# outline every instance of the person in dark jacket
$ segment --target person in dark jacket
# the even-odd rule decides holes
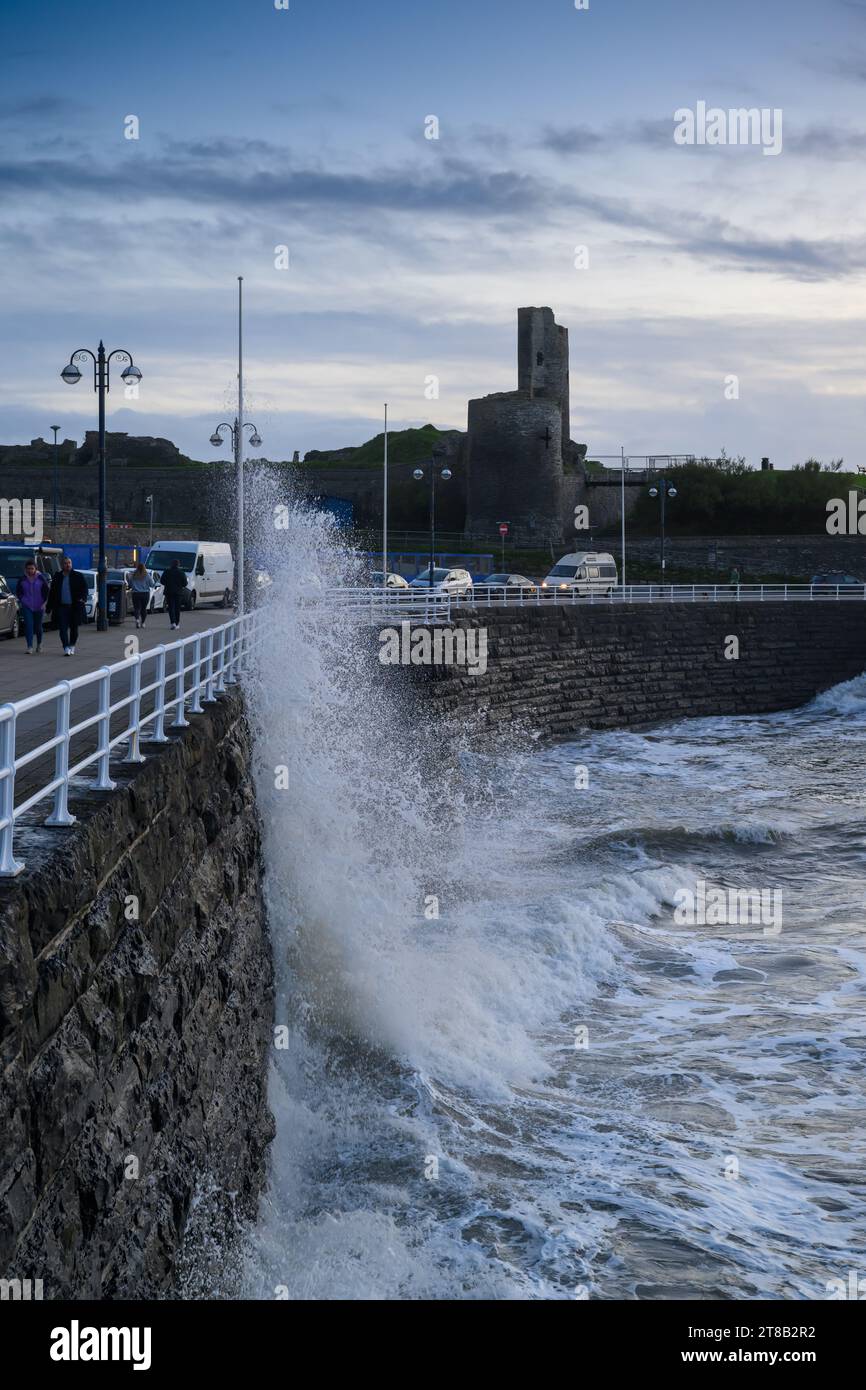
[[[83,575],[74,569],[70,557],[63,556],[61,571],[52,577],[46,610],[57,618],[61,643],[65,655],[73,657],[78,637],[79,624],[84,619],[88,589],[87,583]]]
[[[29,559],[24,566],[24,575],[17,581],[16,594],[24,618],[27,655],[34,653],[34,636],[36,640],[35,650],[38,655],[42,650],[43,628],[43,616],[50,589],[49,583],[44,574],[38,571],[35,561]]]
[[[179,628],[180,610],[180,595],[183,589],[188,587],[186,574],[180,567],[179,562],[176,558],[170,567],[162,573],[161,580],[164,590],[164,601],[169,614],[171,629]]]

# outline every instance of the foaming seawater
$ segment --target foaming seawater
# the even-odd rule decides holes
[[[246,1243],[244,1290],[251,1297],[327,1298],[819,1298],[862,1242],[864,1222],[855,1192],[863,1156],[866,946],[861,911],[864,856],[861,793],[844,746],[854,700],[866,700],[866,680],[823,696],[806,710],[761,718],[688,721],[653,730],[590,734],[555,746],[444,744],[375,665],[376,636],[358,620],[303,598],[311,578],[344,583],[355,566],[324,518],[296,510],[268,565],[276,580],[267,604],[272,633],[249,693],[266,864],[265,888],[278,977],[277,1023],[286,1029],[273,1053],[269,1095],[278,1127],[261,1219]],[[681,924],[674,914],[678,893],[700,881],[781,892],[785,916],[778,936],[750,926]],[[586,768],[589,786],[578,788],[574,769]]]

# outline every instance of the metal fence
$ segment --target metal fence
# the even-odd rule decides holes
[[[0,877],[15,876],[25,865],[14,857],[15,824],[34,807],[51,798],[52,808],[44,823],[54,826],[70,826],[75,820],[68,807],[70,781],[92,771],[91,790],[110,791],[116,786],[110,775],[111,760],[124,745],[123,763],[143,763],[142,742],[167,743],[166,724],[174,730],[188,726],[187,713],[198,713],[241,678],[251,652],[262,640],[264,612],[260,609],[222,625],[133,656],[0,707]],[[22,717],[42,709],[54,716],[54,734],[25,751],[18,730]],[[16,780],[53,752],[53,772],[44,783],[38,777],[35,788],[16,806]],[[73,695],[83,692],[98,702],[97,711],[73,722],[71,712]],[[89,734],[97,747],[83,756],[73,758],[72,743]],[[125,679],[126,691],[115,699],[112,685]],[[112,725],[120,716],[124,719],[122,729],[112,735]]]
[[[618,585],[609,591],[583,591],[577,586],[490,586],[475,582],[471,593],[451,596],[454,605],[496,606],[501,605],[540,606],[548,605],[727,602],[866,601],[866,585],[817,585],[771,584],[740,585],[703,583],[675,585]]]

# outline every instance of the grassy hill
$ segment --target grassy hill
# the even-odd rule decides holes
[[[389,463],[400,464],[412,464],[428,459],[436,443],[456,433],[456,431],[441,431],[430,423],[420,428],[389,432]],[[384,453],[384,433],[380,433],[359,446],[327,451],[311,450],[304,455],[304,465],[323,466],[381,467]]]

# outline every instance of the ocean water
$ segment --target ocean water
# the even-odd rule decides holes
[[[866,678],[834,689],[800,711],[755,718],[700,719],[635,731],[587,732],[545,747],[523,729],[499,746],[441,742],[370,657],[370,634],[348,615],[298,596],[313,583],[338,583],[352,572],[325,520],[296,513],[273,554],[272,636],[249,690],[267,863],[265,886],[277,965],[279,1045],[274,1048],[269,1085],[277,1131],[260,1219],[244,1240],[241,1291],[246,1297],[308,1299],[827,1299],[829,1281],[865,1274],[866,946],[862,780]],[[781,911],[772,921],[683,922],[679,905],[701,884],[765,894]]]

